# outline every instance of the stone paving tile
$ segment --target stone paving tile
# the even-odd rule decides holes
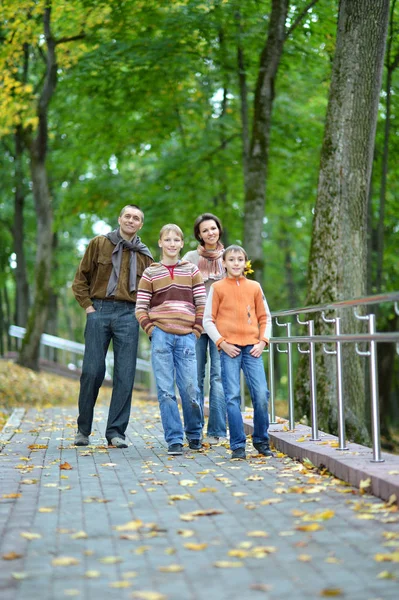
[[[399,564],[399,514],[395,505],[365,494],[320,471],[309,469],[280,453],[273,459],[261,458],[248,447],[249,461],[230,461],[228,448],[222,445],[195,452],[186,449],[182,457],[168,457],[156,404],[135,401],[128,433],[129,448],[120,450],[105,447],[103,435],[106,411],[97,407],[92,445],[86,448],[73,447],[76,413],[73,409],[28,410],[12,432],[9,427],[0,457],[0,600],[57,600],[71,597],[99,600],[114,596],[120,600],[134,598],[134,592],[147,591],[150,599],[187,600],[281,599],[286,596],[298,600],[323,597],[322,593],[339,587],[340,597],[352,600],[396,600],[398,596]],[[215,513],[207,516],[190,515],[194,510]],[[383,554],[390,562],[376,562],[376,554]],[[11,552],[21,556],[6,561]],[[174,565],[183,570],[167,572]],[[71,564],[57,565],[59,558]]]

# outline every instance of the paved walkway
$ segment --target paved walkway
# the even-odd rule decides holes
[[[399,593],[399,516],[397,505],[360,492],[332,476],[301,464],[279,452],[275,458],[266,459],[253,452],[248,461],[230,461],[228,448],[222,445],[196,452],[186,449],[183,457],[169,457],[166,452],[157,404],[136,401],[128,433],[129,447],[125,451],[104,447],[105,408],[97,408],[92,447],[82,448],[73,447],[76,413],[74,409],[27,410],[14,428],[0,455],[0,600],[55,600],[74,597],[90,600],[139,598],[150,600],[310,599],[332,596],[353,600],[397,600]]]

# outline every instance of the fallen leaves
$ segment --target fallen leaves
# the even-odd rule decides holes
[[[325,597],[333,597],[342,596],[344,591],[340,588],[325,588],[320,592],[320,596]]]
[[[217,568],[236,568],[243,567],[244,563],[240,561],[229,561],[221,560],[216,562],[212,564]]]
[[[2,555],[2,559],[7,561],[16,560],[23,557],[23,555],[12,551],[12,552],[7,553]]]
[[[74,468],[67,462],[63,462],[65,463],[60,464],[59,469],[62,470],[71,470]]]
[[[297,525],[295,528],[296,530],[308,532],[313,532],[318,531],[323,529],[323,527],[317,523],[311,523],[313,524],[303,525]]]
[[[188,543],[190,542],[184,544],[184,546],[185,548],[193,551],[200,551],[205,549],[209,546],[208,545],[207,543]]]
[[[20,535],[22,537],[25,539],[30,540],[39,539],[42,537],[41,534],[37,533],[27,532],[21,532]]]
[[[182,514],[180,515],[180,519],[184,521],[190,521],[194,520],[198,517],[209,516],[213,516],[221,514],[223,514],[223,511],[216,509],[206,509],[202,510],[196,510],[189,513]]]
[[[378,562],[392,562],[399,563],[399,551],[391,553],[379,553],[375,554],[374,559]]]
[[[175,573],[184,571],[184,567],[182,565],[176,564],[169,564],[171,565],[157,567],[160,572],[169,573]]]
[[[81,562],[75,557],[69,556],[62,556],[60,557],[54,558],[50,563],[54,566],[64,566],[68,567],[69,566],[77,565]]]

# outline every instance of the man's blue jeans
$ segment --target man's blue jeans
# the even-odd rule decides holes
[[[197,341],[196,348],[198,379],[198,383],[200,394],[200,398],[202,409],[204,408],[204,388],[205,372],[207,360],[207,351],[209,346],[210,367],[209,415],[207,433],[208,436],[217,437],[226,437],[226,404],[221,377],[221,369],[219,353],[216,346],[207,334],[203,333]]]
[[[183,444],[184,435],[175,392],[175,380],[181,397],[186,438],[189,440],[201,440],[202,428],[202,409],[199,400],[199,393],[197,381],[197,369],[195,348],[196,342],[196,334],[177,335],[165,332],[156,326],[152,332],[151,350],[153,371],[155,376],[159,403],[165,438],[168,445],[177,444]]]
[[[85,348],[80,385],[78,428],[84,435],[90,435],[92,427],[94,408],[101,385],[105,375],[105,359],[111,338],[113,342],[114,362],[113,387],[105,436],[109,442],[114,436],[125,440],[125,432],[129,421],[132,395],[136,366],[139,326],[135,314],[135,304],[121,301],[107,301],[94,299],[93,304],[95,311],[87,314],[85,333]]]
[[[239,346],[241,350],[240,355],[234,358],[229,357],[223,350],[220,355],[221,362],[222,381],[227,404],[227,411],[230,434],[230,449],[234,450],[241,447],[245,447],[246,439],[240,407],[241,400],[240,373],[242,367],[254,409],[254,419],[253,442],[269,442],[268,431],[269,426],[268,405],[269,394],[262,357],[256,358],[250,355],[253,345]]]

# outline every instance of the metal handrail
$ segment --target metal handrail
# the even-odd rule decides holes
[[[68,352],[73,355],[83,356],[85,348],[85,344],[48,334],[43,333],[40,340],[41,348],[46,347],[63,351]],[[136,368],[138,371],[145,372],[150,374],[150,391],[153,396],[155,387],[153,380],[152,370],[150,361],[142,358],[137,358]],[[14,325],[10,325],[9,330],[9,336],[19,339],[23,339],[26,331],[26,329],[22,327]],[[106,362],[106,379],[111,379],[111,373],[114,362],[114,354],[110,349],[107,353]],[[76,365],[67,364],[68,367],[71,371],[76,369]]]
[[[272,317],[279,317],[300,314],[318,312],[352,307],[354,306],[379,304],[387,302],[399,302],[399,291],[388,293],[365,297],[361,297],[349,300],[340,301],[318,305],[313,305],[280,311],[276,311],[272,312]]]
[[[316,370],[314,350],[316,344],[322,344],[323,353],[334,355],[337,363],[337,394],[338,416],[338,434],[339,442],[337,450],[347,450],[345,433],[343,379],[342,372],[344,368],[341,351],[342,343],[356,343],[355,352],[360,356],[368,357],[370,362],[371,425],[372,429],[373,462],[383,462],[381,454],[378,388],[377,343],[395,343],[399,354],[399,332],[376,332],[376,314],[360,315],[355,309],[360,306],[388,303],[394,304],[395,313],[399,315],[399,292],[392,292],[386,294],[364,297],[324,304],[272,312],[272,319],[278,327],[285,327],[288,335],[280,337],[271,336],[269,346],[269,373],[271,385],[271,421],[274,422],[275,387],[276,387],[273,356],[275,346],[277,351],[286,353],[288,357],[287,369],[288,389],[289,421],[290,429],[295,429],[292,363],[290,348],[295,344],[301,354],[309,354],[311,416],[312,420],[312,436],[310,441],[318,440],[316,384],[315,386]],[[354,315],[356,319],[368,321],[368,333],[342,334],[340,327],[340,317],[326,318],[324,312],[354,308]],[[314,333],[314,321],[301,321],[298,315],[320,313],[324,322],[334,324],[335,333],[318,335]],[[308,325],[308,335],[291,335],[291,323],[279,321],[282,317],[286,317],[296,316],[298,325]],[[361,351],[358,346],[359,342],[367,343],[370,348],[366,351]],[[325,343],[335,344],[335,350],[327,350]],[[309,344],[309,350],[303,350],[300,344]],[[287,350],[280,350],[280,344],[287,344]]]

